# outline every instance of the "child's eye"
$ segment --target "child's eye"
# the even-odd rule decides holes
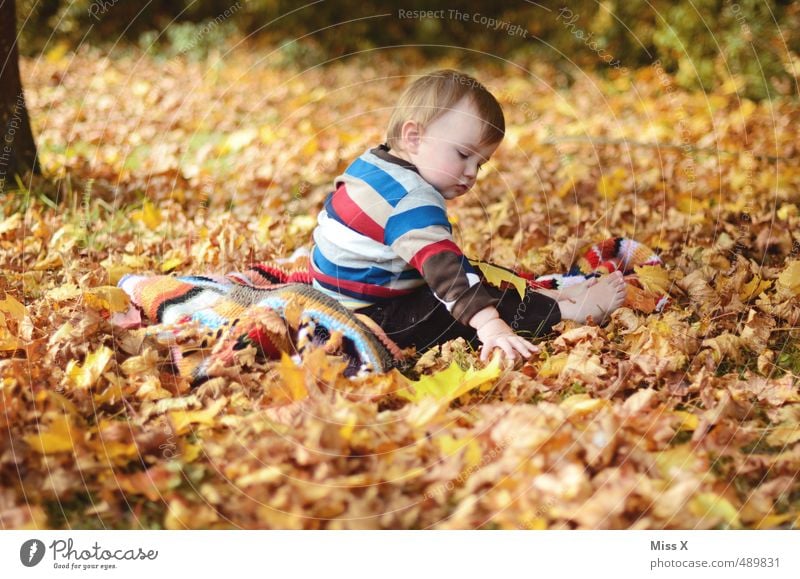
[[[469,155],[461,151],[457,151],[460,158],[465,159],[466,159],[470,156]]]

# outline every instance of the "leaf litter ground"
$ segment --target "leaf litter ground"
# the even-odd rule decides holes
[[[795,129],[800,120],[795,102],[751,102],[729,90],[711,94],[682,92],[654,68],[607,80],[585,75],[569,85],[556,70],[531,61],[532,76],[511,67],[476,71],[505,107],[508,136],[472,193],[452,206],[454,232],[468,255],[541,274],[565,270],[583,245],[613,235],[629,236],[659,250],[667,266],[638,272],[643,286],[668,292],[674,301],[663,313],[625,307],[604,327],[563,324],[539,343],[543,354],[520,367],[482,366],[469,346],[457,341],[419,357],[412,378],[396,372],[348,380],[339,359],[315,351],[299,366],[288,358],[266,363],[246,349],[231,366],[195,390],[169,370],[169,348],[154,338],[113,326],[107,320],[127,304],[114,286],[124,273],[225,273],[308,246],[315,216],[335,176],[361,151],[381,142],[392,101],[404,85],[407,69],[392,60],[358,60],[304,71],[275,65],[259,51],[201,63],[131,54],[113,58],[89,49],[22,63],[43,168],[55,178],[62,205],[54,209],[42,196],[54,186],[43,182],[5,199],[0,224],[0,393],[0,521],[2,528],[427,528],[450,529],[641,528],[793,528],[800,522],[800,419],[798,322],[800,318],[800,161]]]

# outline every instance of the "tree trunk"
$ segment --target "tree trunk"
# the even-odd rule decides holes
[[[15,0],[0,0],[0,134],[0,193],[16,187],[16,176],[31,171],[38,173],[37,153],[21,82],[19,67],[19,57],[16,34]]]

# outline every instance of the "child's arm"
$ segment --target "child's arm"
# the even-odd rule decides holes
[[[538,352],[539,348],[521,337],[515,334],[511,327],[501,318],[496,308],[492,306],[488,306],[478,312],[470,319],[469,324],[477,330],[478,339],[483,343],[480,358],[484,362],[494,348],[500,348],[509,360],[514,360],[518,353],[525,360],[533,354]]]

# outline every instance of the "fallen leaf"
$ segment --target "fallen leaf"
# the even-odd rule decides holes
[[[57,415],[45,428],[40,426],[39,433],[24,436],[24,439],[33,450],[42,454],[52,454],[60,452],[68,452],[73,450],[78,432],[71,425],[68,415],[64,414]]]
[[[91,388],[95,384],[113,356],[113,351],[106,346],[102,346],[88,355],[82,365],[72,359],[67,365],[65,372],[65,377],[69,384],[80,389],[86,389]]]
[[[661,295],[666,295],[671,284],[668,274],[662,265],[645,265],[633,267],[638,279],[646,291],[654,294]]]
[[[409,381],[409,387],[395,392],[399,396],[413,402],[418,402],[425,398],[430,397],[442,402],[447,403],[459,397],[472,389],[497,378],[501,372],[499,356],[495,355],[485,368],[478,370],[470,368],[464,372],[454,360],[448,368],[430,375],[423,376],[419,381]]]
[[[105,310],[111,313],[119,313],[127,311],[130,305],[130,299],[127,293],[123,289],[113,286],[100,286],[83,291],[84,300],[87,306],[96,310]]]

